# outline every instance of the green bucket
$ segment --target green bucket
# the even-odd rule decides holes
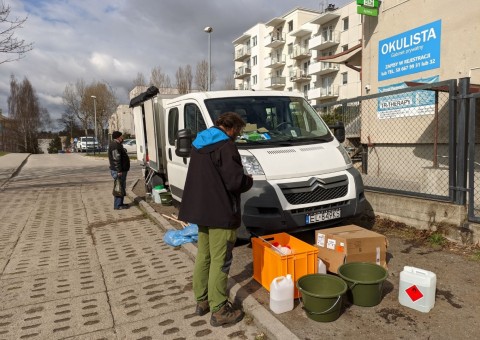
[[[171,192],[163,192],[159,194],[161,195],[160,196],[161,204],[165,206],[169,206],[172,205],[172,197]]]
[[[383,289],[383,285],[388,275],[387,270],[381,266],[373,263],[361,262],[351,262],[341,265],[338,269],[338,274],[347,284],[349,288],[347,295],[350,301],[355,305],[366,307],[374,306],[379,304],[382,298]]]
[[[335,321],[340,316],[343,304],[343,296],[347,290],[347,284],[341,279],[335,276],[328,274],[309,274],[301,277],[297,282],[297,287],[301,294],[300,298],[303,304],[303,308],[306,312],[308,317],[314,321],[325,322]]]

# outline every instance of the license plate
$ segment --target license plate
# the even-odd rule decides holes
[[[339,208],[337,209],[333,209],[320,212],[318,212],[306,215],[306,224],[316,223],[320,222],[334,219],[342,217],[341,216],[341,209]]]

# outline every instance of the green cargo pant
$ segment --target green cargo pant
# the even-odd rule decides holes
[[[216,228],[211,228],[203,226],[198,226],[198,247],[193,276],[193,289],[195,298],[198,302],[208,298],[211,313],[219,310],[227,300],[227,285],[228,275],[232,261],[232,253],[236,239],[236,230]]]

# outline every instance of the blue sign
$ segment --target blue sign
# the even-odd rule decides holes
[[[386,39],[379,41],[378,52],[378,81],[380,81],[407,75],[438,68],[440,67],[441,19]]]
[[[434,114],[435,110],[435,95],[434,91],[422,90],[409,92],[388,96],[378,98],[377,115],[379,119],[399,118],[403,117]],[[404,82],[378,88],[378,92],[383,93],[408,87]],[[423,84],[427,83],[432,84],[439,81],[439,75],[436,76],[412,80],[412,82]]]

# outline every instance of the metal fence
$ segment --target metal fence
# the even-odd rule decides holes
[[[446,81],[432,84],[407,83],[408,87],[388,92],[325,104],[318,105],[321,114],[332,114],[344,121],[346,132],[346,146],[349,151],[355,166],[361,171],[365,187],[370,190],[395,193],[451,201],[453,193],[450,188],[455,179],[450,177],[452,166],[455,170],[455,150],[452,146],[455,134],[455,103],[453,99],[456,89],[456,81]]]
[[[475,186],[480,180],[480,118],[480,85],[470,85],[469,77],[456,80],[451,80],[429,84],[406,83],[407,88],[335,102],[317,105],[321,115],[330,115],[343,121],[346,129],[346,140],[345,145],[351,156],[354,164],[361,172],[366,189],[450,202],[468,207],[468,221],[480,222],[480,189]]]
[[[480,180],[480,145],[476,145],[480,143],[480,120],[477,118],[480,114],[480,93],[476,93],[468,96],[469,113],[468,128],[469,126],[468,135],[468,143],[469,147],[468,152],[468,172],[469,170],[468,183],[469,192],[468,199],[468,216],[470,221],[476,222],[480,222],[480,189],[475,186]]]

